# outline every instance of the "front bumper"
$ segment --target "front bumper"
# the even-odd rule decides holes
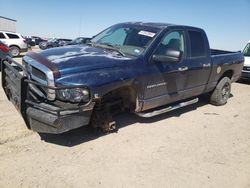
[[[26,77],[24,75],[24,69],[21,65],[17,63],[12,60],[12,64],[6,61],[2,63],[2,86],[8,99],[10,100],[21,114],[26,123],[27,127],[37,132],[44,133],[48,133],[57,134],[65,132],[83,126],[88,125],[90,120],[94,104],[92,100],[87,104],[81,105],[65,104],[61,102],[59,106],[57,103],[44,100],[36,100],[29,94],[30,90],[30,84],[37,85],[42,85],[38,83],[31,81]],[[54,87],[55,90],[62,88],[60,87]],[[43,87],[49,87],[44,85],[43,85]],[[53,89],[50,86],[49,89]]]
[[[250,79],[250,71],[245,71],[243,70],[241,75],[241,79]]]
[[[63,115],[59,116],[50,112],[39,109],[38,108],[29,106],[26,111],[26,117],[31,129],[37,132],[43,133],[47,133],[58,134],[66,132],[89,124],[90,119],[92,111],[93,110],[90,110],[82,112],[72,113],[67,115]]]

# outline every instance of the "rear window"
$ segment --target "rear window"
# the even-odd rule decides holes
[[[190,40],[191,50],[191,57],[199,57],[206,56],[206,54],[205,41],[202,33],[198,31],[188,31],[189,36]]]
[[[14,34],[6,33],[7,36],[11,39],[18,39],[19,37],[19,36]]]
[[[3,33],[0,33],[0,39],[5,39],[5,37]]]

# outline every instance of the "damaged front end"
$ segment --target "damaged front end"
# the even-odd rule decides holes
[[[83,126],[88,125],[90,121],[92,112],[95,104],[92,100],[92,96],[89,90],[86,86],[59,86],[55,85],[54,80],[55,72],[51,71],[51,67],[39,63],[25,56],[23,65],[16,63],[13,59],[9,58],[2,63],[2,86],[8,99],[13,103],[22,116],[28,128],[41,133],[47,133],[58,134]],[[87,94],[89,98],[84,98]]]

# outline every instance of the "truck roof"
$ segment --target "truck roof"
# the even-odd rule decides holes
[[[183,27],[191,29],[191,28],[196,29],[203,30],[200,28],[191,26],[181,25],[168,23],[154,22],[124,22],[126,23],[122,23],[120,24],[125,24],[138,25],[148,27],[159,29],[164,29],[171,26],[176,26]]]
[[[151,22],[128,22],[123,24],[127,24],[138,25],[151,27],[162,28],[160,29],[165,28],[169,26],[173,26],[175,24],[165,23]]]

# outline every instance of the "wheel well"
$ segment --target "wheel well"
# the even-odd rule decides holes
[[[226,71],[222,74],[222,75],[219,80],[219,82],[222,78],[227,77],[230,79],[232,79],[233,74],[233,70],[228,70]]]
[[[112,105],[122,105],[122,108],[126,109],[135,110],[136,104],[136,95],[137,97],[136,90],[132,87],[128,86],[124,86],[124,87],[119,88],[109,92],[102,97],[101,97],[100,101],[97,102],[97,106],[101,105],[104,103]]]
[[[10,45],[9,48],[14,47],[18,47],[16,48],[20,49],[20,47],[16,45]]]

